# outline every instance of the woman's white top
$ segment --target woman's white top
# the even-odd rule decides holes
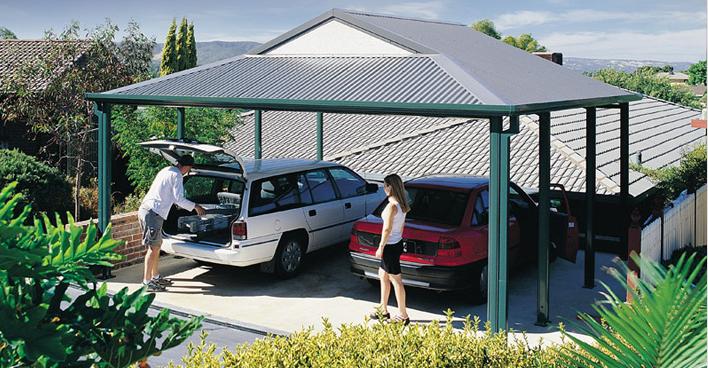
[[[397,243],[402,240],[402,235],[405,221],[406,213],[404,213],[399,204],[389,203],[394,205],[397,210],[395,214],[393,219],[392,230],[387,242],[387,244],[393,244]]]

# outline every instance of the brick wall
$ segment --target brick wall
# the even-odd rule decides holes
[[[141,245],[141,233],[136,211],[127,213],[115,215],[111,217],[112,229],[112,235],[113,239],[124,241],[124,244],[115,249],[116,252],[125,256],[123,260],[115,264],[113,270],[142,262],[144,261],[145,247]],[[84,226],[88,224],[87,220],[76,224]]]

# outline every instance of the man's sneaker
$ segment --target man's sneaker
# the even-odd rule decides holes
[[[154,281],[158,284],[166,287],[167,286],[172,286],[173,284],[172,280],[165,278],[160,275],[153,277],[152,281]]]
[[[167,291],[166,287],[164,286],[159,284],[153,280],[148,281],[147,283],[143,282],[143,286],[146,287],[148,292],[160,292]]]

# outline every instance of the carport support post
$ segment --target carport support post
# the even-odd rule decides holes
[[[178,139],[184,139],[185,119],[185,108],[181,107],[177,109],[177,116],[176,137]]]
[[[262,110],[255,110],[254,115],[254,159],[261,159],[262,157]]]
[[[586,109],[586,186],[585,201],[586,209],[585,216],[586,220],[585,243],[584,276],[584,288],[594,288],[595,253],[594,248],[594,205],[596,189],[596,107],[590,107]]]
[[[508,207],[509,177],[509,135],[503,132],[503,117],[491,117],[490,122],[490,147],[491,169],[489,185],[490,193],[489,227],[488,236],[488,293],[487,318],[490,322],[492,330],[496,332],[507,327],[507,246],[508,218],[507,211]]]
[[[629,103],[619,103],[620,111],[620,198],[621,218],[620,222],[621,226],[620,232],[621,236],[621,247],[628,247],[627,238],[628,222],[629,182]]]
[[[321,112],[317,112],[317,127],[316,131],[317,147],[317,160],[322,160],[323,158],[323,113]]]
[[[536,325],[545,326],[549,323],[549,252],[550,236],[549,232],[550,214],[550,118],[550,112],[539,113],[539,193],[538,216],[538,273],[537,318]]]
[[[110,221],[111,205],[111,132],[111,105],[104,103],[100,103],[95,106],[98,118],[99,141],[98,144],[98,177],[99,181],[98,190],[99,194],[98,213],[98,227],[101,232],[105,231]]]

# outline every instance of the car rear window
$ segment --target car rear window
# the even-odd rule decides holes
[[[412,208],[405,218],[440,224],[456,226],[461,224],[468,201],[469,193],[458,192],[442,189],[417,188],[406,187],[406,191]],[[375,210],[374,215],[380,217],[383,210],[388,201],[384,200],[382,204]]]

